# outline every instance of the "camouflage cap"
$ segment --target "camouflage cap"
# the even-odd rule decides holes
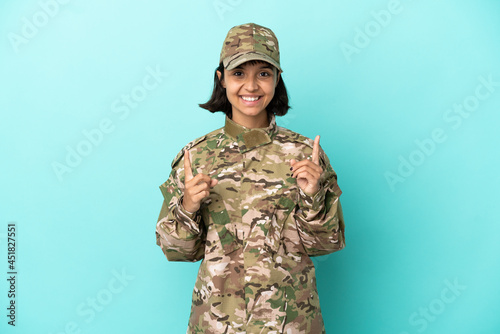
[[[269,63],[276,67],[281,72],[278,41],[273,31],[268,28],[252,23],[249,23],[237,26],[230,29],[224,41],[220,57],[220,61],[228,71],[248,61],[253,60],[261,60]]]

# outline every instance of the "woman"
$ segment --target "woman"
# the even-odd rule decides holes
[[[336,181],[336,175],[319,144],[319,136],[313,141],[301,135],[276,125],[275,116],[285,115],[288,109],[288,97],[281,75],[278,42],[272,30],[252,23],[232,27],[225,39],[220,58],[220,67],[216,70],[213,95],[208,102],[200,106],[212,112],[223,111],[226,115],[225,126],[191,142],[174,158],[169,179],[160,186],[164,199],[156,230],[157,243],[162,249],[169,261],[197,261],[202,259],[192,296],[192,304],[187,333],[325,333],[316,286],[315,269],[310,257],[331,253],[344,248],[344,223],[339,198],[341,192]]]

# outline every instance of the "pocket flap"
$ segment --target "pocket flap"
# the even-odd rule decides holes
[[[233,226],[230,220],[228,212],[223,205],[217,205],[216,210],[210,210],[210,215],[213,222],[221,243],[222,249],[226,255],[232,252],[241,247],[241,243],[236,237],[234,231]]]

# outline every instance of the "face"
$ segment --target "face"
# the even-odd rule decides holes
[[[247,62],[229,71],[224,68],[224,77],[221,82],[226,91],[227,97],[232,106],[232,120],[241,125],[251,128],[260,127],[264,127],[268,125],[267,114],[266,108],[274,96],[276,86],[279,79],[279,75],[277,69],[269,63],[261,62],[255,63]],[[217,72],[220,80],[221,73]]]

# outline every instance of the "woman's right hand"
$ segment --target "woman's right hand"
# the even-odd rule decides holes
[[[184,191],[184,195],[182,205],[186,211],[193,213],[197,212],[201,205],[202,200],[209,196],[210,188],[214,187],[218,182],[216,179],[212,179],[207,175],[200,173],[193,177],[188,149],[184,151],[184,163],[185,179],[184,184],[185,186]]]

